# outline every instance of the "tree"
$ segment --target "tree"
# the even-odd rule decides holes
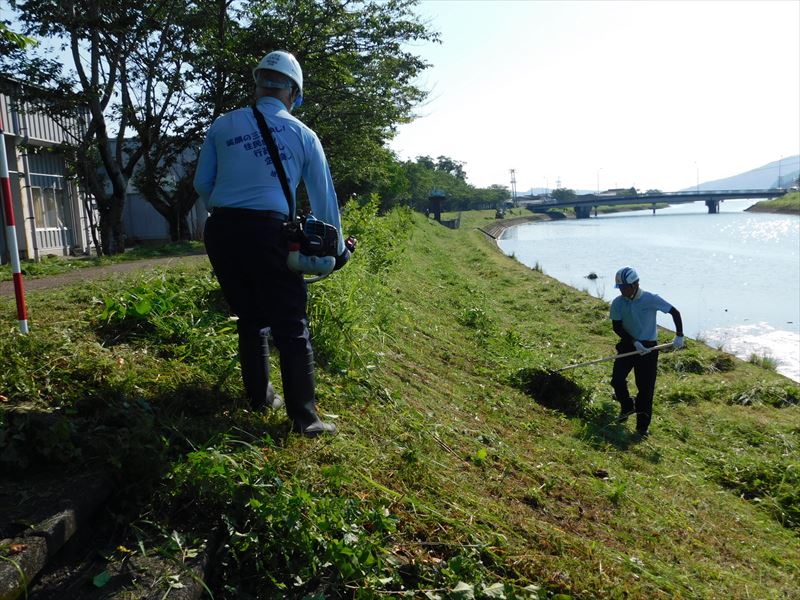
[[[577,196],[574,190],[570,189],[562,188],[557,188],[551,192],[551,196],[558,202],[567,202],[575,199]]]
[[[153,46],[153,34],[157,36],[165,10],[174,10],[179,0],[170,0],[155,6],[143,0],[66,0],[56,3],[49,0],[26,0],[14,3],[26,28],[26,33],[60,41],[62,50],[70,49],[74,71],[64,73],[60,59],[41,53],[16,63],[16,69],[24,80],[35,85],[26,87],[26,100],[61,126],[69,143],[65,150],[75,166],[75,171],[82,184],[95,198],[100,216],[100,254],[113,254],[124,250],[124,233],[122,229],[122,215],[128,182],[148,146],[134,142],[125,143],[129,128],[145,136],[145,144],[158,139],[161,114],[139,110],[139,92],[143,91],[145,104],[159,96],[152,91],[161,81],[149,85],[140,79],[152,74],[130,62],[129,57]],[[73,127],[77,113],[82,117],[82,127]]]
[[[443,172],[448,173],[465,182],[466,176],[463,168],[464,162],[457,161],[445,156],[438,156],[436,164],[436,169]]]
[[[209,120],[195,117],[195,106],[191,99],[191,90],[194,80],[191,63],[197,56],[193,39],[194,32],[205,17],[204,11],[182,2],[174,1],[161,4],[151,17],[158,20],[159,27],[147,33],[145,44],[133,50],[126,60],[127,77],[122,87],[123,112],[129,116],[130,126],[136,133],[136,139],[142,150],[142,168],[136,172],[134,179],[143,196],[168,222],[170,237],[173,241],[191,239],[186,217],[198,198],[193,186],[194,167],[201,139],[199,124],[207,125]]]
[[[169,222],[173,239],[186,235],[185,217],[196,198],[191,185],[194,155],[211,121],[219,115],[252,102],[252,68],[268,49],[289,48],[304,66],[306,103],[296,114],[317,132],[327,152],[339,196],[345,198],[383,186],[397,191],[404,187],[397,178],[398,170],[383,148],[399,123],[411,120],[413,107],[427,94],[413,82],[427,64],[406,49],[409,42],[438,39],[411,11],[417,0],[399,0],[355,2],[348,0],[248,0],[163,0],[157,4],[140,0],[22,0],[16,3],[28,32],[57,39],[72,50],[76,73],[63,75],[59,61],[45,56],[17,61],[17,71],[34,85],[38,109],[66,124],[81,109],[86,113],[84,128],[72,138],[72,154],[81,182],[96,197],[101,219],[101,244],[104,254],[123,250],[121,218],[128,182],[133,178],[145,197]]]

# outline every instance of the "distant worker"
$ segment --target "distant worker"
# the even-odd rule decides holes
[[[303,74],[299,63],[291,53],[276,50],[266,55],[253,71],[256,101],[254,107],[240,108],[217,118],[211,126],[201,149],[194,181],[195,188],[211,214],[205,225],[204,239],[207,252],[225,298],[238,319],[239,355],[244,387],[252,409],[281,407],[283,400],[275,392],[269,380],[267,335],[270,330],[279,354],[286,410],[295,431],[311,436],[336,432],[335,425],[320,420],[315,404],[314,359],[308,328],[306,284],[302,276],[287,267],[288,248],[282,230],[294,208],[284,192],[255,115],[256,109],[264,116],[277,144],[288,184],[287,192],[293,195],[301,178],[305,183],[314,217],[336,228],[339,233],[336,268],[340,268],[349,257],[342,234],[337,198],[325,154],[316,133],[289,113],[301,104],[303,96]]]
[[[657,332],[656,315],[658,311],[671,314],[677,333],[671,345],[676,349],[683,347],[684,343],[682,318],[678,310],[659,296],[640,289],[638,273],[632,267],[623,267],[616,272],[615,287],[620,290],[620,295],[611,302],[610,315],[614,332],[621,338],[616,347],[619,354],[639,352],[635,355],[619,358],[614,361],[611,383],[617,400],[621,406],[618,422],[625,422],[630,415],[636,414],[636,429],[640,436],[647,437],[652,415],[653,398],[657,373],[658,350],[651,350],[657,343]],[[634,401],[629,394],[627,378],[632,369],[638,393]]]

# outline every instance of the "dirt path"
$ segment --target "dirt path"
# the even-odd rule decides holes
[[[31,279],[23,277],[23,288],[26,292],[54,288],[90,279],[98,279],[112,274],[125,273],[161,266],[169,266],[184,262],[207,261],[206,255],[177,256],[130,261],[106,266],[78,268],[72,271],[54,276]],[[0,286],[0,296],[14,296],[14,287],[12,281],[1,281]]]

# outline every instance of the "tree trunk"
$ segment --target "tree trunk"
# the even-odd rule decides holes
[[[186,214],[174,214],[174,212],[164,216],[168,222],[169,228],[170,240],[174,242],[177,241],[187,241],[191,239],[191,235]]]
[[[100,216],[99,231],[100,229],[100,242],[103,255],[112,255],[124,252],[125,248],[125,241],[124,230],[122,222],[122,215],[124,203],[124,198],[118,198],[112,195],[102,203],[98,203],[98,209]]]

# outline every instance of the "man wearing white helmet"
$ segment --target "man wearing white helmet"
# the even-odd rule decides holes
[[[283,402],[270,385],[267,337],[270,331],[279,352],[286,410],[295,430],[305,435],[336,432],[335,426],[320,420],[315,406],[314,362],[308,327],[306,284],[300,274],[290,271],[287,265],[288,246],[282,236],[282,229],[289,216],[295,214],[294,195],[300,179],[304,181],[314,217],[336,227],[339,233],[336,266],[341,267],[350,255],[344,244],[337,198],[325,154],[316,133],[290,114],[303,100],[303,73],[298,61],[289,52],[275,51],[266,55],[253,70],[256,101],[254,107],[241,108],[221,116],[212,123],[200,152],[193,185],[211,214],[206,223],[204,239],[208,255],[225,297],[238,319],[239,355],[244,386],[252,408],[257,409],[267,405],[278,409]],[[254,109],[261,113],[275,140],[288,185],[285,193],[256,119]]]
[[[616,347],[619,354],[638,352],[637,354],[616,359],[614,363],[611,382],[617,400],[621,406],[619,421],[624,423],[631,414],[636,414],[636,430],[642,437],[647,436],[652,414],[653,397],[657,372],[658,350],[649,350],[657,344],[657,332],[656,315],[658,311],[670,314],[675,324],[676,336],[672,343],[675,349],[684,345],[682,318],[678,310],[659,296],[640,289],[638,273],[628,266],[618,270],[615,276],[615,287],[620,290],[620,295],[611,302],[610,315],[614,332],[621,338]],[[632,369],[634,373],[637,392],[635,400],[630,397],[626,378]]]

